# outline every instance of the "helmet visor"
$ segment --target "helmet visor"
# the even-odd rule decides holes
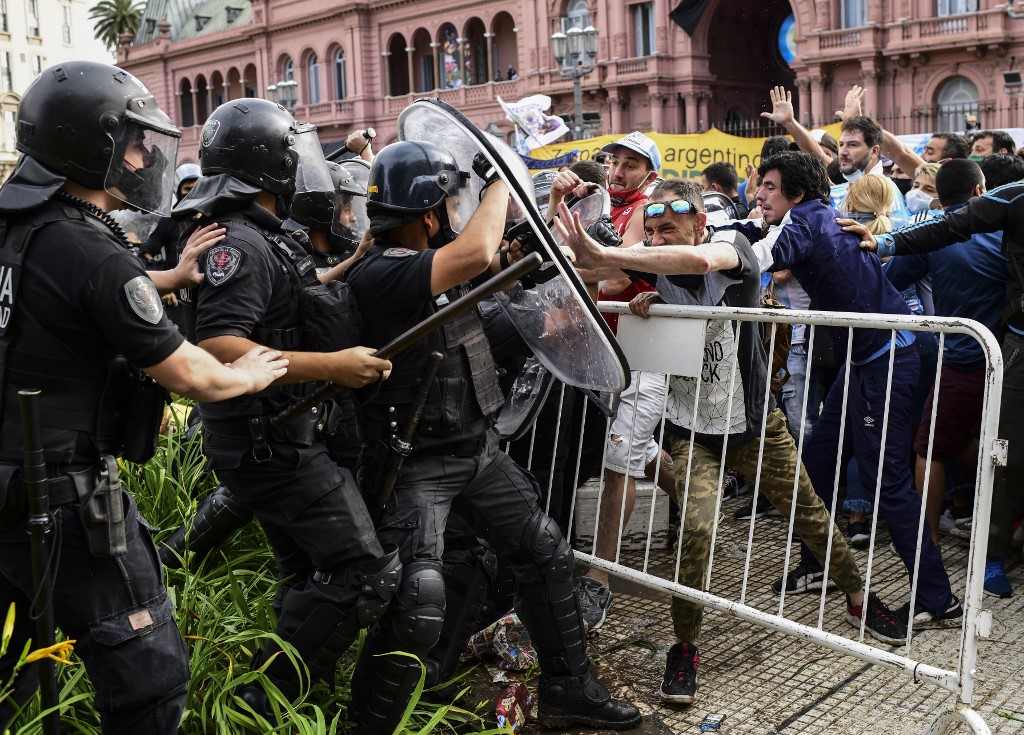
[[[314,192],[334,191],[334,186],[314,125],[296,125],[295,132],[289,134],[294,140],[290,146],[296,155],[295,194]]]
[[[128,117],[114,134],[114,153],[103,185],[106,191],[132,208],[165,216],[170,213],[172,195],[175,189],[173,163],[177,156],[179,138],[151,129]]]
[[[361,165],[347,165],[341,164],[348,176],[336,193],[334,209],[335,215],[332,222],[332,233],[351,240],[353,248],[358,245],[370,225],[366,207],[369,167]]]

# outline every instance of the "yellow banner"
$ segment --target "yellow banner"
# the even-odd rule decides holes
[[[730,135],[714,129],[699,134],[677,135],[654,133],[646,133],[658,146],[662,156],[662,166],[658,175],[664,178],[699,178],[703,170],[712,163],[723,160],[734,165],[741,180],[745,179],[745,168],[748,163],[755,167],[760,164],[760,152],[765,138],[746,138]],[[538,159],[552,158],[579,148],[580,159],[591,159],[606,145],[624,136],[618,133],[577,141],[558,141],[532,151],[531,156]],[[824,128],[838,139],[841,127],[837,123]]]

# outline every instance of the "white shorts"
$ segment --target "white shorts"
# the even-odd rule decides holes
[[[654,434],[664,414],[667,389],[665,375],[660,373],[632,371],[630,386],[621,394],[616,413],[611,422],[605,454],[605,467],[620,474],[639,478],[645,475],[645,467],[660,455],[660,447]]]

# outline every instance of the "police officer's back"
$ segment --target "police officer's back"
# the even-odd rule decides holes
[[[258,347],[229,368],[185,341],[163,314],[159,295],[108,212],[125,205],[165,213],[170,205],[169,170],[180,134],[139,81],[116,67],[88,62],[70,62],[44,71],[26,91],[19,110],[17,148],[23,154],[12,177],[0,189],[0,270],[4,286],[0,290],[0,592],[0,607],[16,606],[16,622],[8,652],[0,661],[0,681],[9,681],[17,657],[32,634],[31,601],[36,599],[26,532],[25,488],[21,472],[22,430],[17,401],[19,389],[41,389],[40,419],[56,560],[52,597],[56,622],[82,655],[96,691],[95,704],[106,732],[174,733],[183,707],[189,673],[187,656],[154,556],[150,531],[129,493],[117,491],[117,455],[143,462],[151,454],[165,394],[140,374],[139,367],[171,390],[200,399],[218,400],[261,389],[285,372],[278,353]],[[0,729],[36,688],[36,673],[31,665],[19,673],[13,698],[0,702]]]

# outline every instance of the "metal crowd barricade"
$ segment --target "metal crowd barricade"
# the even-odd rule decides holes
[[[937,396],[941,386],[942,355],[946,334],[970,335],[980,344],[986,358],[986,378],[975,483],[976,492],[965,590],[952,590],[962,598],[964,612],[955,669],[915,657],[913,628],[909,625],[907,643],[896,651],[886,649],[865,634],[863,619],[853,639],[823,629],[827,584],[821,588],[816,625],[786,618],[786,592],[783,587],[774,614],[751,606],[747,601],[756,517],[751,513],[740,590],[735,600],[711,593],[726,464],[723,451],[718,477],[718,497],[704,590],[678,584],[681,544],[684,533],[686,492],[679,500],[681,506],[679,536],[673,538],[675,559],[673,579],[657,575],[650,569],[657,489],[647,513],[642,561],[629,566],[623,558],[622,544],[625,516],[625,492],[619,512],[610,519],[601,517],[601,495],[604,491],[603,470],[592,524],[585,532],[594,539],[589,552],[576,550],[578,560],[636,584],[721,611],[758,626],[793,635],[807,641],[903,673],[915,681],[929,682],[956,695],[953,707],[936,715],[924,733],[940,733],[957,721],[979,735],[991,732],[973,705],[978,639],[988,636],[992,615],[982,608],[984,574],[993,481],[996,467],[1005,463],[1006,444],[997,437],[1003,367],[999,343],[989,330],[975,321],[948,318],[784,310],[690,307],[658,305],[650,309],[651,318],[619,317],[619,339],[633,369],[697,377],[695,406],[699,401],[705,330],[708,321],[731,321],[736,356],[741,322],[759,322],[769,336],[768,365],[779,324],[807,324],[807,353],[810,362],[816,333],[821,326],[845,328],[851,338],[855,329],[871,328],[889,331],[892,346],[898,330],[937,333],[939,342],[934,389]],[[866,567],[861,569],[867,594],[872,590],[882,465],[880,460],[878,477],[862,479],[866,487],[873,479],[874,515]],[[619,543],[613,560],[599,559],[594,553],[601,523],[617,523]],[[913,604],[920,566],[926,497],[922,499],[910,596]],[[765,404],[758,458],[758,473],[754,481],[753,502],[758,499],[770,383],[763,385]],[[895,349],[888,350],[889,365],[880,457],[884,457]],[[579,477],[581,448],[570,452],[563,470],[577,488],[587,479]],[[783,578],[791,568],[795,502],[790,514],[782,573]],[[847,430],[845,418],[849,393],[850,357],[847,351],[840,438],[841,447]],[[739,377],[735,360],[724,369],[731,370],[728,413],[731,417]],[[832,505],[828,508],[834,528],[841,466],[837,456]],[[937,401],[933,401],[926,461],[930,470]],[[628,304],[603,302],[600,310],[629,315]],[[810,368],[805,374],[804,412],[806,416],[811,374]],[[803,425],[796,440],[798,454],[802,452],[805,439]],[[560,419],[554,434],[574,430]],[[576,493],[570,512],[570,528],[578,510]],[[829,534],[825,569],[831,561],[832,538]],[[664,422],[654,437],[663,445]],[[564,386],[561,395],[552,390],[552,400],[564,400]],[[691,452],[684,483],[689,488]],[[584,406],[582,422],[586,422],[586,410],[596,411],[589,403]],[[768,585],[775,577],[757,580],[757,585]],[[798,478],[793,476],[793,497],[795,501]],[[546,490],[550,499],[551,479]]]

